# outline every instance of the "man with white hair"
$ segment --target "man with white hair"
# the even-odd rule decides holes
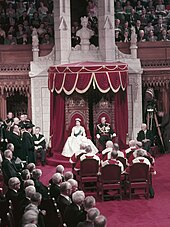
[[[64,173],[64,180],[67,181],[70,179],[74,179],[72,178],[74,177],[72,172],[70,171],[68,171]]]
[[[30,224],[35,224],[37,226],[36,224],[38,224],[38,216],[37,212],[36,212],[33,210],[27,210],[29,211],[25,212],[22,218],[22,226],[26,227],[25,226],[25,225]]]
[[[147,129],[147,125],[144,123],[142,123],[141,128],[141,129],[138,134],[137,137],[137,141],[138,141],[142,142],[143,146],[143,150],[144,149],[149,152],[150,150],[151,145],[153,141],[153,138],[152,131]]]
[[[94,227],[94,221],[96,217],[100,215],[100,211],[96,208],[93,208],[89,209],[87,213],[86,220],[84,222],[80,222],[77,226],[78,227]]]
[[[86,211],[82,210],[82,208],[81,208],[85,198],[85,195],[83,191],[77,191],[72,194],[72,200],[73,202],[66,208],[64,216],[64,220],[67,226],[72,227],[74,227],[78,225],[78,223],[86,220]]]
[[[129,148],[126,149],[125,152],[127,154],[136,150],[137,149],[136,145],[136,141],[134,140],[130,140],[129,143]]]
[[[35,187],[37,192],[41,193],[41,194],[43,198],[43,200],[46,199],[48,199],[48,189],[40,180],[41,175],[42,177],[42,171],[39,169],[34,169],[32,173],[32,180],[34,181]]]
[[[96,217],[94,221],[94,227],[106,227],[107,225],[107,220],[105,216],[101,215],[100,215]]]
[[[53,199],[54,197],[56,201],[57,200],[59,195],[60,195],[60,185],[62,182],[62,178],[60,173],[55,173],[52,177],[52,184],[50,186],[50,194]]]
[[[57,200],[58,207],[61,213],[62,217],[64,217],[65,210],[67,206],[69,206],[72,202],[70,198],[72,186],[71,185],[68,181],[66,182],[62,182],[60,185],[60,194]]]
[[[96,201],[94,197],[92,196],[87,196],[84,201],[84,209],[87,211],[96,206]]]
[[[72,190],[72,194],[76,191],[78,190],[78,182],[74,179],[69,179],[68,182],[70,183],[72,187],[71,192]]]
[[[102,158],[101,158],[103,161],[109,159],[108,155],[113,149],[113,142],[109,140],[109,141],[106,142],[106,147],[102,152]]]
[[[20,174],[18,172],[16,167],[12,161],[13,154],[11,150],[7,149],[9,150],[5,150],[4,153],[4,159],[2,163],[2,170],[4,178],[4,181],[6,185],[8,184],[8,180],[12,177],[18,177],[20,180]]]

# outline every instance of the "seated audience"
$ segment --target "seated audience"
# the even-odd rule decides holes
[[[73,227],[77,226],[79,222],[87,220],[86,219],[86,210],[85,212],[83,208],[82,210],[82,206],[85,198],[85,195],[83,191],[77,191],[72,194],[72,203],[66,207],[64,217],[64,221],[68,227]]]
[[[72,186],[71,193],[72,194],[76,191],[78,190],[78,182],[74,179],[69,179],[68,181],[71,185]]]
[[[152,131],[151,131],[147,129],[147,126],[144,122],[141,126],[141,129],[137,135],[137,141],[138,141],[142,142],[143,146],[143,149],[149,152],[150,150],[151,145],[153,141],[153,138]]]
[[[60,196],[59,194],[57,202],[58,206],[58,207],[61,213],[62,217],[64,217],[64,214],[67,206],[69,206],[72,202],[70,198],[71,192],[72,187],[70,183],[68,181],[66,182],[62,182],[60,186]]]
[[[100,215],[100,211],[96,208],[92,208],[87,211],[86,220],[83,222],[78,222],[80,223],[76,226],[79,227],[94,227],[94,221],[96,217]]]
[[[100,215],[96,217],[94,221],[94,227],[106,227],[107,225],[107,220],[105,216],[101,215]]]
[[[64,180],[67,181],[70,179],[73,179],[73,173],[70,171],[68,171],[64,173]]]
[[[120,166],[121,170],[122,173],[124,171],[124,167],[122,163],[118,160],[117,159],[118,155],[117,151],[113,150],[110,154],[111,155],[110,159],[103,162],[102,161],[102,165],[100,166],[104,167],[104,166],[112,164]]]
[[[103,161],[108,159],[111,157],[108,156],[111,151],[112,153],[113,147],[113,142],[109,140],[109,141],[106,142],[106,147],[102,152],[102,158],[101,158]]]
[[[136,150],[137,149],[136,146],[136,141],[134,140],[130,140],[129,143],[129,148],[126,149],[125,152],[127,154],[130,152],[132,152]]]
[[[92,196],[88,196],[84,199],[84,203],[83,203],[85,211],[87,211],[87,213],[90,209],[95,207],[96,205],[96,201],[94,197]]]
[[[41,157],[41,162],[43,166],[45,165],[46,155],[46,143],[44,135],[40,134],[40,127],[36,127],[35,129],[35,133],[33,135],[34,146],[35,152],[35,161],[36,163],[38,153],[40,153]]]
[[[60,194],[60,185],[62,182],[62,178],[60,173],[55,173],[52,177],[52,184],[50,186],[50,192],[51,198],[55,198],[55,200],[57,200]]]

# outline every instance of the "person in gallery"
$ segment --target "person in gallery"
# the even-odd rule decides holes
[[[75,154],[76,154],[80,152],[80,146],[81,144],[85,144],[90,145],[92,149],[94,154],[98,153],[98,150],[91,140],[86,137],[85,127],[81,126],[81,119],[77,118],[75,120],[75,125],[72,129],[71,136],[69,136],[64,146],[62,153],[63,156],[68,157],[72,157],[74,153]]]

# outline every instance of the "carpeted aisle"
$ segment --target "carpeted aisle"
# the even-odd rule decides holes
[[[118,201],[113,201],[97,202],[97,206],[103,215],[107,216],[108,223],[107,227],[170,227],[170,154],[166,154],[156,159],[156,169],[157,173],[153,180],[153,184],[155,192],[155,198],[147,200],[143,197],[139,199],[133,199],[130,201],[126,200]],[[46,166],[41,168],[43,172],[43,179],[42,177],[43,182],[47,184],[49,179],[55,171],[55,167]]]

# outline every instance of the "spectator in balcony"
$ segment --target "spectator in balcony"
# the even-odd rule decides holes
[[[161,32],[161,34],[159,38],[160,41],[168,41],[167,34],[167,30],[165,29],[164,28]]]
[[[97,17],[97,7],[93,1],[91,0],[88,1],[87,10],[87,14],[89,18]]]
[[[161,35],[162,30],[167,29],[167,25],[163,23],[163,20],[161,16],[158,20],[158,22],[154,27],[154,31],[156,36],[160,37]]]
[[[146,40],[146,38],[144,30],[141,30],[139,31],[138,42],[145,42]]]
[[[37,31],[39,38],[40,42],[41,42],[43,38],[45,33],[47,33],[47,29],[46,31],[44,23],[41,23],[39,29],[38,27]]]
[[[146,10],[144,7],[142,10],[142,13],[140,17],[141,25],[144,26],[142,27],[147,26],[149,19],[149,17],[147,13],[146,15]]]
[[[135,26],[136,21],[139,16],[137,15],[135,9],[132,9],[132,13],[130,14],[129,21],[130,26]]]
[[[164,5],[162,0],[159,0],[157,5],[156,6],[156,12],[158,13],[162,13],[166,14],[165,9],[165,5]]]
[[[23,26],[24,25],[20,24],[18,26],[18,31],[16,33],[17,44],[22,44],[23,42],[23,35],[25,31],[24,32]]]
[[[40,26],[41,20],[40,20],[38,12],[34,12],[33,17],[31,20],[31,25],[36,28],[38,28]]]
[[[131,5],[130,1],[127,1],[125,6],[124,9],[124,10],[126,14],[126,20],[128,20],[129,22],[130,16],[132,13],[133,7]]]
[[[31,32],[29,24],[29,21],[28,20],[24,20],[23,23],[23,28],[27,34],[30,34]]]
[[[25,10],[26,12],[26,7],[24,5],[22,0],[20,0],[17,5],[16,13],[16,17],[18,21],[19,19],[23,14]]]
[[[130,36],[128,31],[125,31],[122,37],[122,41],[125,42],[129,42],[130,40]]]
[[[150,13],[148,13],[149,15],[149,21],[150,21],[155,24],[157,24],[158,16],[156,14],[154,9],[151,9]]]
[[[47,15],[48,9],[44,4],[43,2],[40,2],[40,7],[38,9],[40,19],[43,20],[43,18]]]
[[[144,7],[142,5],[140,0],[138,0],[137,3],[137,4],[135,8],[137,14],[140,15],[142,14],[142,10]]]
[[[53,37],[49,37],[51,36],[47,33],[45,34],[44,35],[44,36],[42,40],[41,44],[54,44],[54,40]]]
[[[143,29],[142,24],[141,26],[141,21],[139,20],[136,21],[135,30],[138,38],[139,36],[139,31]]]
[[[152,10],[155,11],[155,6],[154,8],[153,1],[151,0],[149,0],[148,4],[146,8],[147,12],[151,12]]]
[[[17,40],[16,39],[13,35],[12,33],[8,33],[7,37],[5,38],[4,43],[6,45],[16,45],[17,44]]]
[[[6,37],[6,33],[5,32],[2,28],[2,25],[0,23],[0,44],[4,44],[4,41]]]
[[[130,34],[130,30],[129,23],[127,20],[124,24],[123,28],[122,29],[122,33],[125,34],[123,33],[128,32],[128,34]]]
[[[145,34],[148,35],[150,32],[151,31],[155,30],[154,29],[154,25],[153,27],[152,22],[148,22],[147,26],[144,27]]]
[[[15,10],[13,7],[13,4],[11,3],[10,2],[6,10],[6,16],[9,17],[15,18],[16,17]]]
[[[115,42],[118,42],[122,41],[122,36],[120,32],[121,31],[115,31]]]
[[[118,19],[116,19],[115,22],[115,32],[118,31],[121,33],[122,31],[121,21]]]
[[[157,36],[154,35],[154,31],[152,30],[150,30],[147,37],[147,41],[149,41],[153,42],[157,41]]]
[[[31,2],[30,2],[28,7],[27,14],[29,16],[30,20],[32,19],[34,14],[36,11],[36,9],[33,3]]]
[[[29,20],[29,16],[27,15],[27,11],[24,11],[22,15],[19,17],[18,22],[19,24],[23,24],[24,20],[30,21]]]
[[[121,1],[117,1],[115,5],[115,14],[117,19],[120,19],[121,22],[125,21],[125,17],[123,8],[120,2]]]

